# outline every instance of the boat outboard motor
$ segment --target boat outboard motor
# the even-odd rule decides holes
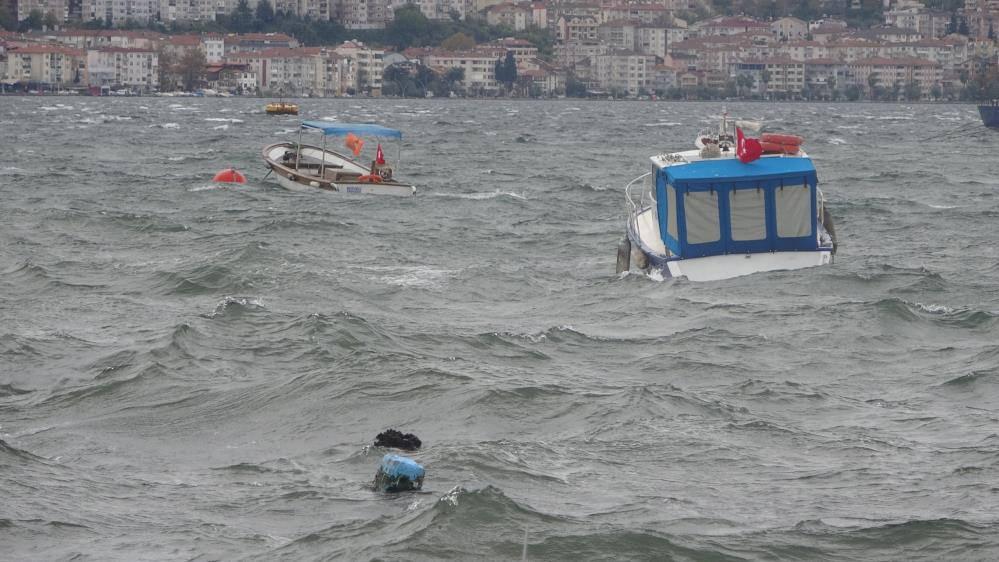
[[[827,207],[823,206],[822,223],[825,229],[829,234],[833,244],[832,253],[835,256],[838,246],[835,228],[831,214]]]
[[[617,253],[617,257],[616,274],[619,275],[630,270],[631,247],[631,243],[628,237],[624,236],[618,244]]]

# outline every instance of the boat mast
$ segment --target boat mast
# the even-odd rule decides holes
[[[303,129],[300,125],[299,134],[299,138],[297,146],[295,168],[297,172],[299,169],[299,163],[301,155],[302,137],[302,131]]]
[[[320,170],[320,178],[325,180],[325,173],[324,175],[325,165],[325,154],[327,146],[327,137],[324,133],[323,138],[323,148],[321,165]]]

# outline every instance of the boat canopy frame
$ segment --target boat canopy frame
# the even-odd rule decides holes
[[[301,122],[299,130],[299,138],[296,149],[296,171],[298,171],[302,144],[302,134],[306,131],[316,131],[323,134],[322,157],[320,168],[320,176],[323,177],[325,173],[325,157],[327,150],[327,137],[345,137],[352,134],[371,136],[382,138],[402,139],[402,131],[375,124],[342,123],[326,121],[309,120]],[[401,151],[402,146],[400,141],[397,152],[397,165],[401,167],[402,159]]]
[[[662,241],[674,256],[688,258],[739,253],[758,253],[780,251],[813,251],[819,248],[817,232],[818,217],[817,176],[810,158],[784,158],[772,157],[744,164],[736,159],[712,160],[672,166],[658,167],[655,171],[656,204]]]

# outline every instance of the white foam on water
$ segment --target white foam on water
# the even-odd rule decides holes
[[[827,140],[828,144],[839,145],[843,145],[847,144],[847,141],[839,137],[833,137]]]
[[[241,123],[245,122],[244,120],[233,118],[205,118],[204,121],[215,122]]]
[[[647,123],[643,125],[646,127],[657,127],[678,126],[682,123],[674,122],[658,122],[656,123]]]
[[[231,126],[228,124],[224,124],[222,125],[221,125],[213,127],[213,130],[226,130]]]
[[[383,275],[378,275],[376,279],[386,284],[403,287],[430,288],[442,286],[447,278],[456,274],[458,270],[437,269],[426,266],[369,266],[362,269],[374,272],[389,272]]]
[[[438,197],[466,199],[467,200],[484,200],[493,199],[504,196],[510,197],[521,200],[529,200],[524,194],[518,194],[514,192],[505,192],[497,190],[492,192],[466,193],[450,193],[438,192],[430,193],[427,195]]]
[[[942,210],[959,208],[961,206],[955,205],[938,205],[928,204],[929,207],[935,209],[942,209]]]
[[[932,304],[925,304],[917,302],[913,304],[917,308],[925,312],[933,314],[950,314],[954,312],[953,308],[942,305]]]

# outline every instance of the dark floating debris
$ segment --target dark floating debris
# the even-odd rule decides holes
[[[377,435],[374,445],[380,447],[388,447],[411,451],[419,449],[422,444],[421,440],[415,435],[411,433],[402,434],[404,433],[393,429],[389,429]]]
[[[425,473],[424,468],[414,460],[403,456],[392,454],[386,454],[383,458],[375,477],[374,484],[375,489],[384,492],[401,492],[421,489]]]

